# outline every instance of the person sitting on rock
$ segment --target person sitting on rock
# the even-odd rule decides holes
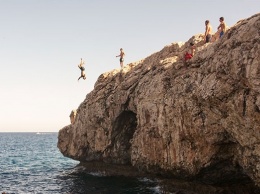
[[[185,60],[186,61],[190,59],[194,56],[195,50],[195,48],[194,43],[191,42],[188,50],[185,54],[184,58]]]
[[[81,71],[81,75],[78,79],[78,82],[80,78],[83,78],[85,80],[86,79],[85,70],[84,66],[83,66],[85,62],[83,60],[82,62],[82,57],[81,60],[81,61],[79,65],[77,66],[79,67]]]

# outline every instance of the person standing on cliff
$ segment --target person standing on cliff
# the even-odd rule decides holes
[[[221,38],[224,34],[226,31],[226,25],[224,21],[224,17],[220,17],[219,22],[220,20],[220,25],[218,26],[218,30],[220,33],[219,38]]]
[[[212,26],[210,24],[209,20],[206,20],[205,23],[206,28],[205,29],[205,36],[204,37],[205,43],[209,43],[211,40],[212,34],[211,36],[212,32]]]
[[[82,59],[81,57],[81,61],[79,65],[78,66],[81,71],[81,75],[78,79],[78,82],[80,78],[83,78],[85,80],[86,79],[85,70],[84,66],[83,66],[85,63]]]
[[[125,54],[122,48],[120,48],[120,54],[115,57],[120,57],[120,65],[122,69],[123,67],[124,58]]]

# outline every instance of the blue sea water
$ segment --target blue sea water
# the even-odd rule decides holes
[[[27,194],[31,193],[44,194],[54,194],[58,193],[73,194],[88,193],[92,194],[106,193],[110,194],[119,193],[160,193],[162,192],[156,180],[152,180],[143,178],[111,177],[102,176],[95,173],[84,174],[76,167],[79,162],[65,157],[60,153],[57,147],[57,133],[0,133],[0,193],[5,192],[8,194]]]
[[[163,193],[172,194],[231,194],[259,194],[260,190],[248,186],[234,185],[228,188],[224,188],[201,185],[196,183],[179,182],[179,180],[171,181],[170,185],[163,185],[161,180],[153,178],[142,177],[107,176],[94,172],[88,173],[78,166],[79,162],[65,157],[60,153],[57,147],[58,133],[0,133],[0,193],[4,192],[8,194],[70,194],[159,194]]]

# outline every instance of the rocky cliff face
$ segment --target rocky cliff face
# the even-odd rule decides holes
[[[127,65],[121,70],[115,70],[100,75],[93,90],[79,106],[75,122],[59,131],[58,147],[65,156],[82,161],[101,161],[105,163],[131,165],[141,170],[162,175],[201,179],[213,182],[231,181],[250,177],[256,184],[260,185],[260,13],[247,19],[240,21],[226,32],[224,37],[213,43],[203,45],[203,36],[197,35],[184,44],[176,43],[167,46],[160,51],[138,62]],[[190,42],[194,42],[197,47],[195,55],[189,62],[183,62],[183,55]]]

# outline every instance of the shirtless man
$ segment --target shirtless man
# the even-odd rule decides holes
[[[224,34],[226,30],[226,25],[224,21],[224,17],[220,17],[219,22],[220,20],[220,25],[218,27],[218,31],[220,31],[220,34],[219,38],[221,38]]]
[[[122,69],[123,67],[123,63],[125,54],[122,48],[120,48],[120,54],[117,56],[115,57],[120,57],[120,65]]]
[[[83,62],[81,57],[81,61],[79,65],[77,66],[79,67],[81,71],[81,75],[78,79],[78,82],[80,78],[83,78],[85,81],[86,77],[85,72],[85,68],[82,66],[85,64],[84,60]]]
[[[212,34],[211,36],[212,32],[212,26],[210,24],[209,20],[206,20],[205,23],[206,28],[205,29],[205,36],[204,37],[205,43],[209,43],[211,40]]]

